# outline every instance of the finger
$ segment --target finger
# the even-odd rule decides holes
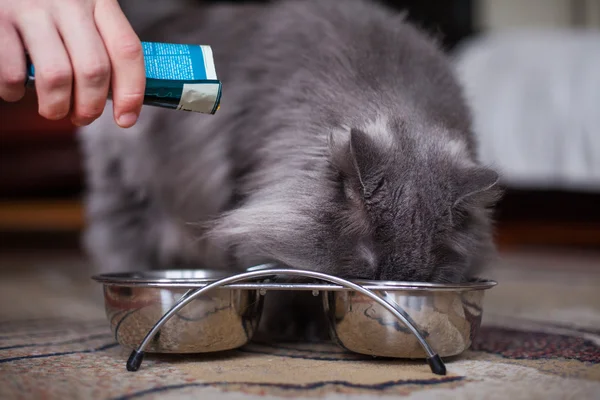
[[[110,82],[111,65],[105,47],[93,20],[92,9],[88,10],[82,7],[73,7],[68,13],[57,10],[54,17],[66,48],[69,55],[74,77],[73,100],[71,119],[74,124],[79,126],[86,125],[92,122],[102,114],[107,99]]]
[[[10,24],[4,21],[0,21],[0,98],[10,102],[21,100],[25,93],[26,66],[25,59],[25,52],[20,38],[15,28]]]
[[[64,118],[69,112],[71,107],[72,71],[69,58],[56,26],[48,14],[38,11],[32,10],[19,16],[17,26],[35,69],[35,83],[38,100],[39,114],[48,119],[55,120]]]
[[[134,125],[140,113],[143,101],[145,86],[145,71],[143,54],[140,41],[116,1],[112,0],[98,1],[95,14],[96,24],[105,44],[111,63],[111,82],[114,116],[117,123],[122,127],[129,127]]]

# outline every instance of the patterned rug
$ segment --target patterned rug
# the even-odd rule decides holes
[[[424,362],[374,359],[348,353],[333,344],[253,343],[238,350],[212,355],[184,356],[148,356],[138,373],[127,373],[124,364],[130,352],[115,343],[104,314],[100,286],[89,279],[89,270],[81,260],[65,256],[3,257],[0,265],[0,399],[7,399],[227,399],[284,398],[371,399],[388,397],[451,399],[459,398],[520,399],[588,399],[600,396],[600,255],[540,254],[506,254],[489,277],[499,281],[498,287],[486,292],[483,326],[471,349],[460,356],[446,360],[449,373],[443,377],[432,375]]]

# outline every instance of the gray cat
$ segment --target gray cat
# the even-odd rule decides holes
[[[311,269],[344,277],[408,281],[459,282],[472,278],[493,252],[491,210],[499,196],[498,175],[478,162],[469,112],[448,61],[437,44],[398,15],[374,3],[357,0],[287,0],[268,5],[234,5],[188,8],[175,18],[140,29],[140,39],[212,45],[217,72],[224,85],[221,108],[214,116],[145,107],[137,125],[126,131],[115,126],[109,108],[100,119],[80,132],[86,160],[88,182],[86,247],[103,272],[159,268],[200,267],[243,269],[264,262],[276,262],[287,267]]]

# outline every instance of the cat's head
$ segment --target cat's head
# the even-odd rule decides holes
[[[498,173],[475,163],[463,135],[455,134],[443,127],[427,126],[397,121],[383,123],[379,121],[359,128],[350,128],[335,132],[330,139],[332,169],[339,192],[336,206],[347,211],[337,217],[347,244],[345,251],[338,250],[340,267],[347,276],[386,280],[441,282],[460,282],[472,277],[493,252],[491,225],[491,208],[499,198]]]
[[[348,278],[406,281],[459,282],[471,278],[493,250],[490,211],[499,194],[497,173],[473,162],[464,139],[442,128],[397,122],[387,123],[375,122],[356,128],[337,129],[331,135],[327,155],[309,155],[304,162],[313,168],[302,169],[296,164],[287,167],[279,165],[277,171],[266,169],[260,174],[281,173],[286,176],[250,196],[245,203],[220,218],[209,234],[218,242],[227,246],[242,264],[277,262],[285,266],[315,270]],[[428,129],[425,134],[418,129]]]

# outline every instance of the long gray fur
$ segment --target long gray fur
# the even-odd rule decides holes
[[[218,74],[223,83],[222,107],[214,116],[145,107],[136,127],[125,130],[115,126],[110,107],[98,121],[80,131],[88,181],[86,247],[101,272],[180,267],[243,268],[271,260],[290,267],[310,269],[352,278],[457,282],[473,277],[493,254],[491,210],[499,195],[496,172],[479,164],[470,115],[449,63],[436,43],[396,14],[372,2],[356,0],[287,0],[268,5],[227,5],[184,8],[171,23],[146,24],[139,32],[141,39],[212,45]]]

